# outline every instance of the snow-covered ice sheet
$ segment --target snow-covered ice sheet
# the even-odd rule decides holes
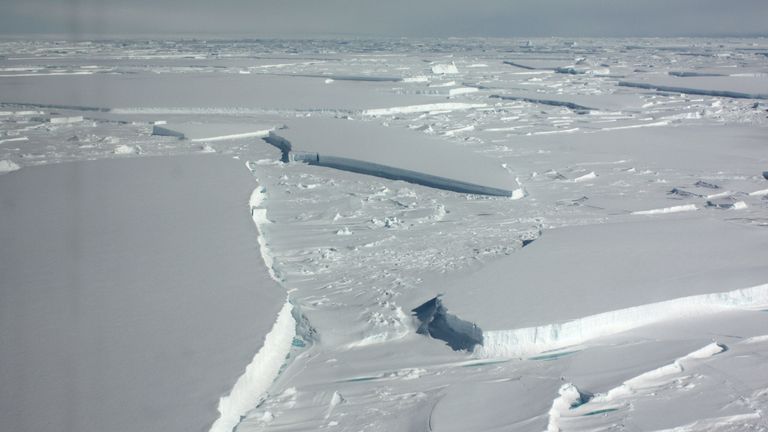
[[[0,162],[5,168],[0,183],[26,173],[61,168],[69,161],[210,153],[239,158],[229,164],[258,178],[237,207],[251,214],[246,256],[255,255],[253,267],[275,293],[268,316],[257,312],[246,318],[258,340],[243,340],[236,354],[222,352],[218,366],[232,366],[233,374],[201,374],[190,391],[173,394],[207,397],[192,414],[175,419],[191,429],[229,431],[383,430],[611,430],[765,430],[767,376],[765,369],[766,215],[768,106],[764,100],[727,97],[714,91],[764,92],[768,45],[762,38],[590,39],[448,39],[89,41],[0,41]],[[299,161],[323,154],[503,187],[513,198],[457,193],[356,170],[344,171]],[[447,322],[485,343],[474,347],[439,340]],[[281,163],[281,151],[258,137],[267,129],[291,142],[296,158]],[[238,251],[203,249],[211,261],[194,269],[213,279],[212,269]],[[82,418],[75,409],[53,407],[53,413],[15,400],[28,411]],[[679,85],[677,92],[625,86],[621,82]],[[213,300],[237,303],[233,320],[250,304],[246,294]],[[434,324],[424,326],[411,311],[441,293],[445,294],[421,310]],[[167,209],[113,187],[119,199]],[[166,346],[147,336],[146,354],[165,353]],[[233,189],[216,181],[208,186],[227,197]],[[150,258],[156,251],[157,235],[145,242]],[[152,135],[156,127],[178,132],[177,136]],[[173,200],[173,211],[185,212],[188,206]],[[184,257],[195,251],[176,247],[175,254]],[[54,208],[65,197],[39,205]],[[150,422],[156,410],[138,418]],[[211,216],[196,225],[210,227]]]
[[[285,301],[285,291],[270,278],[257,247],[257,232],[249,216],[248,198],[256,185],[241,161],[222,156],[185,156],[70,163],[28,168],[1,176],[0,185],[0,237],[3,245],[0,260],[0,346],[0,422],[9,430],[36,430],[121,431],[154,430],[177,431],[204,430],[216,420],[219,397],[227,394],[263,343]]]

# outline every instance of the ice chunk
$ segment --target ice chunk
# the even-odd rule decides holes
[[[10,160],[0,160],[0,174],[16,171],[20,169],[19,165]]]
[[[115,148],[113,152],[118,155],[138,154],[140,152],[139,151],[138,147],[131,146],[127,145],[120,145]]]
[[[454,62],[447,64],[434,64],[431,68],[433,74],[457,74],[458,70]]]
[[[686,205],[674,206],[665,208],[661,208],[648,210],[635,211],[630,214],[637,215],[653,215],[674,213],[692,211],[698,210],[698,207],[694,204],[688,204]]]
[[[578,177],[572,180],[576,183],[583,182],[595,179],[599,176],[593,171]]]
[[[450,89],[449,92],[449,96],[453,97],[456,96],[466,94],[474,93],[479,91],[479,89],[475,87],[461,87],[459,88]]]

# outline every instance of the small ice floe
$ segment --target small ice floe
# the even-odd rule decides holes
[[[433,74],[457,74],[458,70],[454,62],[449,63],[451,64],[434,64],[431,68]]]
[[[475,87],[459,87],[461,88],[457,88],[451,89],[449,91],[449,96],[452,97],[460,95],[474,93],[479,91],[479,89]]]
[[[349,228],[345,226],[337,231],[336,230],[336,235],[344,236],[348,236],[353,234],[352,233],[349,229]]]
[[[24,142],[29,140],[28,137],[24,136],[19,136],[21,137],[17,137],[2,139],[0,139],[0,144],[3,144],[11,142]]]
[[[599,176],[593,171],[573,179],[573,182],[578,183],[596,179]]]
[[[671,207],[655,209],[639,211],[635,211],[630,214],[634,215],[650,215],[665,214],[699,210],[695,204],[686,204],[688,205],[673,206]]]
[[[19,170],[20,166],[12,161],[10,160],[0,160],[0,174],[3,174]]]
[[[139,150],[138,147],[131,146],[127,145],[119,145],[113,150],[113,154],[120,155],[139,154]]]

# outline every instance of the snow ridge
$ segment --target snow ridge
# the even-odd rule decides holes
[[[300,321],[303,327],[307,324],[287,297],[271,330],[266,336],[262,347],[246,367],[244,374],[239,377],[229,394],[220,399],[218,408],[220,416],[212,425],[210,432],[232,432],[247,412],[255,408],[263,399],[268,388],[277,377],[290,352]],[[269,222],[266,216],[266,209],[260,208],[265,196],[265,192],[263,186],[258,186],[251,195],[249,202],[252,218],[259,232],[258,241],[262,258],[273,280],[279,283],[280,281],[273,268],[274,261],[269,251],[263,233],[263,225]],[[246,164],[247,168],[251,169],[250,164]]]
[[[282,366],[291,349],[291,345],[296,333],[296,322],[292,314],[293,306],[287,299],[271,331],[266,335],[264,344],[247,367],[244,374],[237,380],[229,395],[220,399],[218,409],[221,415],[212,425],[210,432],[231,432],[237,425],[245,414],[257,406],[262,400],[263,396],[279,373]]]
[[[758,308],[768,306],[768,284],[726,292],[706,294],[686,297],[601,313],[562,323],[556,323],[520,329],[483,331],[483,345],[475,347],[474,354],[479,357],[492,358],[505,358],[518,357],[536,354],[549,350],[581,343],[593,339],[614,334],[658,322],[678,318],[693,317],[734,308]]]

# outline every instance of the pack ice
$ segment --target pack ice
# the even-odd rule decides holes
[[[225,39],[58,41],[0,40],[0,426],[13,431],[305,431],[309,430],[476,431],[764,431],[768,412],[768,133],[768,42],[755,38],[332,39]]]

